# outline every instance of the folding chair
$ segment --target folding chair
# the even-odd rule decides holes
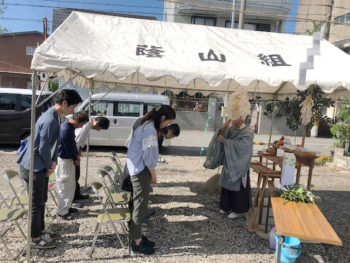
[[[105,195],[102,198],[102,204],[106,207],[111,206],[109,207],[115,208],[115,204],[116,205],[126,206],[130,200],[131,196],[130,192],[122,191],[120,191],[112,192],[111,189],[116,190],[116,189],[113,184],[108,184],[106,177],[108,178],[109,176],[109,181],[112,181],[109,174],[106,170],[102,169],[99,169],[98,172],[103,184],[102,187]]]
[[[110,190],[113,192],[120,192],[121,190],[121,184],[122,176],[117,172],[110,166],[108,166],[108,165],[101,168],[107,172],[107,176],[109,180],[111,185]],[[113,177],[111,176],[113,175]],[[111,174],[112,172],[112,175]]]
[[[21,219],[26,212],[23,208],[10,208],[10,206],[9,206],[4,198],[0,192],[0,205],[5,204],[7,208],[0,208],[0,224],[9,224],[10,226],[5,229],[0,235],[0,241],[4,246],[9,256],[15,259],[23,252],[25,247],[26,247],[26,242],[24,242],[24,245],[16,255],[12,253],[13,249],[9,249],[7,245],[7,243],[3,237],[10,228],[13,222],[14,223],[15,223],[20,231],[20,232],[26,241],[26,237],[23,231],[16,220]]]
[[[120,176],[124,173],[123,172],[122,164],[116,152],[111,152],[111,154],[110,158],[113,163],[115,166],[115,172],[117,172]]]
[[[20,205],[23,209],[24,207],[24,205],[28,205],[28,200],[29,202],[28,196],[26,192],[26,186],[22,178],[20,177],[18,172],[11,170],[6,170],[3,172],[3,176],[8,183],[14,195],[14,196],[11,201],[10,206],[15,205]],[[15,178],[19,178],[20,179],[16,181],[20,181],[23,188],[24,189],[19,190],[19,194],[17,194],[17,192],[12,182]]]
[[[52,199],[58,208],[58,204],[56,200],[58,195],[56,189],[56,177],[55,173],[52,173],[49,178],[48,187],[48,192],[50,195]]]
[[[28,195],[26,191],[26,187],[24,182],[18,172],[11,170],[6,170],[3,172],[3,176],[8,183],[14,195],[11,202],[10,206],[14,205],[18,205],[24,208],[26,204],[27,205],[29,204],[29,200]],[[21,179],[17,181],[20,181],[23,188],[22,190],[16,191],[16,189],[12,183],[12,182],[15,178],[19,178]],[[54,217],[53,216],[48,208],[47,211],[50,217]],[[17,193],[19,192],[20,194]]]
[[[122,247],[125,248],[124,243],[123,243],[119,234],[114,224],[119,223],[127,237],[127,239],[129,254],[130,256],[130,240],[127,229],[125,223],[129,221],[131,217],[130,212],[128,208],[107,208],[103,201],[103,197],[101,196],[101,192],[103,188],[102,184],[98,182],[91,183],[92,190],[100,202],[102,206],[102,210],[98,214],[97,219],[97,223],[95,228],[95,232],[93,240],[91,249],[88,255],[91,257],[100,231],[103,224],[111,224],[114,229],[116,235]]]

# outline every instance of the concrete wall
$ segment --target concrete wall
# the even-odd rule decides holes
[[[210,119],[208,120],[209,112],[183,111],[176,111],[176,123],[180,124],[181,129],[198,130],[204,130],[208,121],[208,130],[211,131],[215,130],[220,127],[223,123],[223,119],[220,112],[218,108],[218,104],[216,98],[209,98],[210,112]]]
[[[288,128],[287,124],[286,117],[282,117],[278,118],[274,118],[274,124],[272,130],[272,134],[279,135],[294,136],[294,132]],[[259,129],[258,134],[269,134],[270,132],[271,123],[271,119],[264,115],[261,115],[259,123]],[[297,132],[297,136],[301,136],[302,134],[302,128],[301,126]]]

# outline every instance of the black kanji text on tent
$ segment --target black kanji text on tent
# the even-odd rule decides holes
[[[149,45],[137,45],[136,50],[136,55],[139,56],[144,56],[154,58],[161,58],[165,55],[160,54],[165,52],[166,51],[162,50],[162,47],[159,47],[151,45],[149,49],[148,46]]]
[[[273,54],[269,55],[259,54],[257,57],[261,60],[261,64],[268,66],[276,67],[277,66],[291,66],[291,65],[286,63],[281,56],[282,55],[277,54]]]
[[[198,53],[199,57],[201,61],[211,61],[226,62],[226,58],[224,54],[220,54],[220,60],[219,58],[212,49],[210,49],[207,55],[207,58],[204,57],[204,53]]]

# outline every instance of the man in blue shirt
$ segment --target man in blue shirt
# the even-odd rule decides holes
[[[48,177],[55,169],[57,161],[57,149],[56,145],[59,132],[59,115],[68,115],[72,113],[74,109],[82,100],[78,93],[74,90],[68,89],[64,89],[59,92],[54,106],[49,109],[39,117],[35,124],[34,147],[34,166],[32,204],[32,221],[31,228],[32,246],[38,248],[44,249],[49,248],[54,248],[57,244],[51,239],[55,236],[44,233],[45,227],[44,216],[45,218],[45,204],[47,200],[48,182]],[[19,163],[21,175],[26,183],[28,192],[29,187],[30,153],[30,138],[27,144],[17,162]]]
[[[76,145],[75,136],[75,129],[80,128],[84,125],[89,121],[89,115],[85,112],[77,112],[70,119],[65,121],[61,126],[60,130],[60,134],[58,140],[58,164],[56,170],[56,175],[58,195],[58,206],[57,215],[65,220],[72,220],[72,215],[70,214],[77,212],[78,210],[71,207],[75,192],[76,185],[75,178],[75,165],[80,165],[80,156]]]

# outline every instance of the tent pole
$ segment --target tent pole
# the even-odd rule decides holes
[[[87,187],[88,170],[89,153],[90,143],[89,145],[90,139],[90,134],[88,137],[86,153],[86,170],[85,183],[85,187]],[[88,113],[89,119],[91,116],[91,101],[92,91],[93,83],[91,79],[90,85],[91,83],[89,90],[89,102]]]
[[[268,148],[270,148],[271,142],[272,132],[273,126],[275,115],[274,110],[275,112],[276,97],[278,96],[275,94],[273,106],[273,112],[271,121],[270,130],[269,137]]]
[[[270,130],[269,139],[268,148],[270,148],[271,142],[272,132],[273,126],[275,115],[273,112],[271,123]],[[274,96],[273,111],[275,110],[275,106],[277,97],[277,95],[279,92],[283,87],[285,83],[286,82],[282,82],[280,86],[275,93]]]
[[[30,165],[29,182],[28,205],[27,229],[27,243],[26,258],[26,262],[30,262],[30,260],[31,254],[30,256],[31,248],[31,234],[32,212],[32,197],[33,187],[34,153],[34,148],[35,126],[35,116],[36,106],[35,108],[36,96],[37,74],[37,70],[34,70],[32,76],[32,90],[31,113],[31,118],[30,149]]]

